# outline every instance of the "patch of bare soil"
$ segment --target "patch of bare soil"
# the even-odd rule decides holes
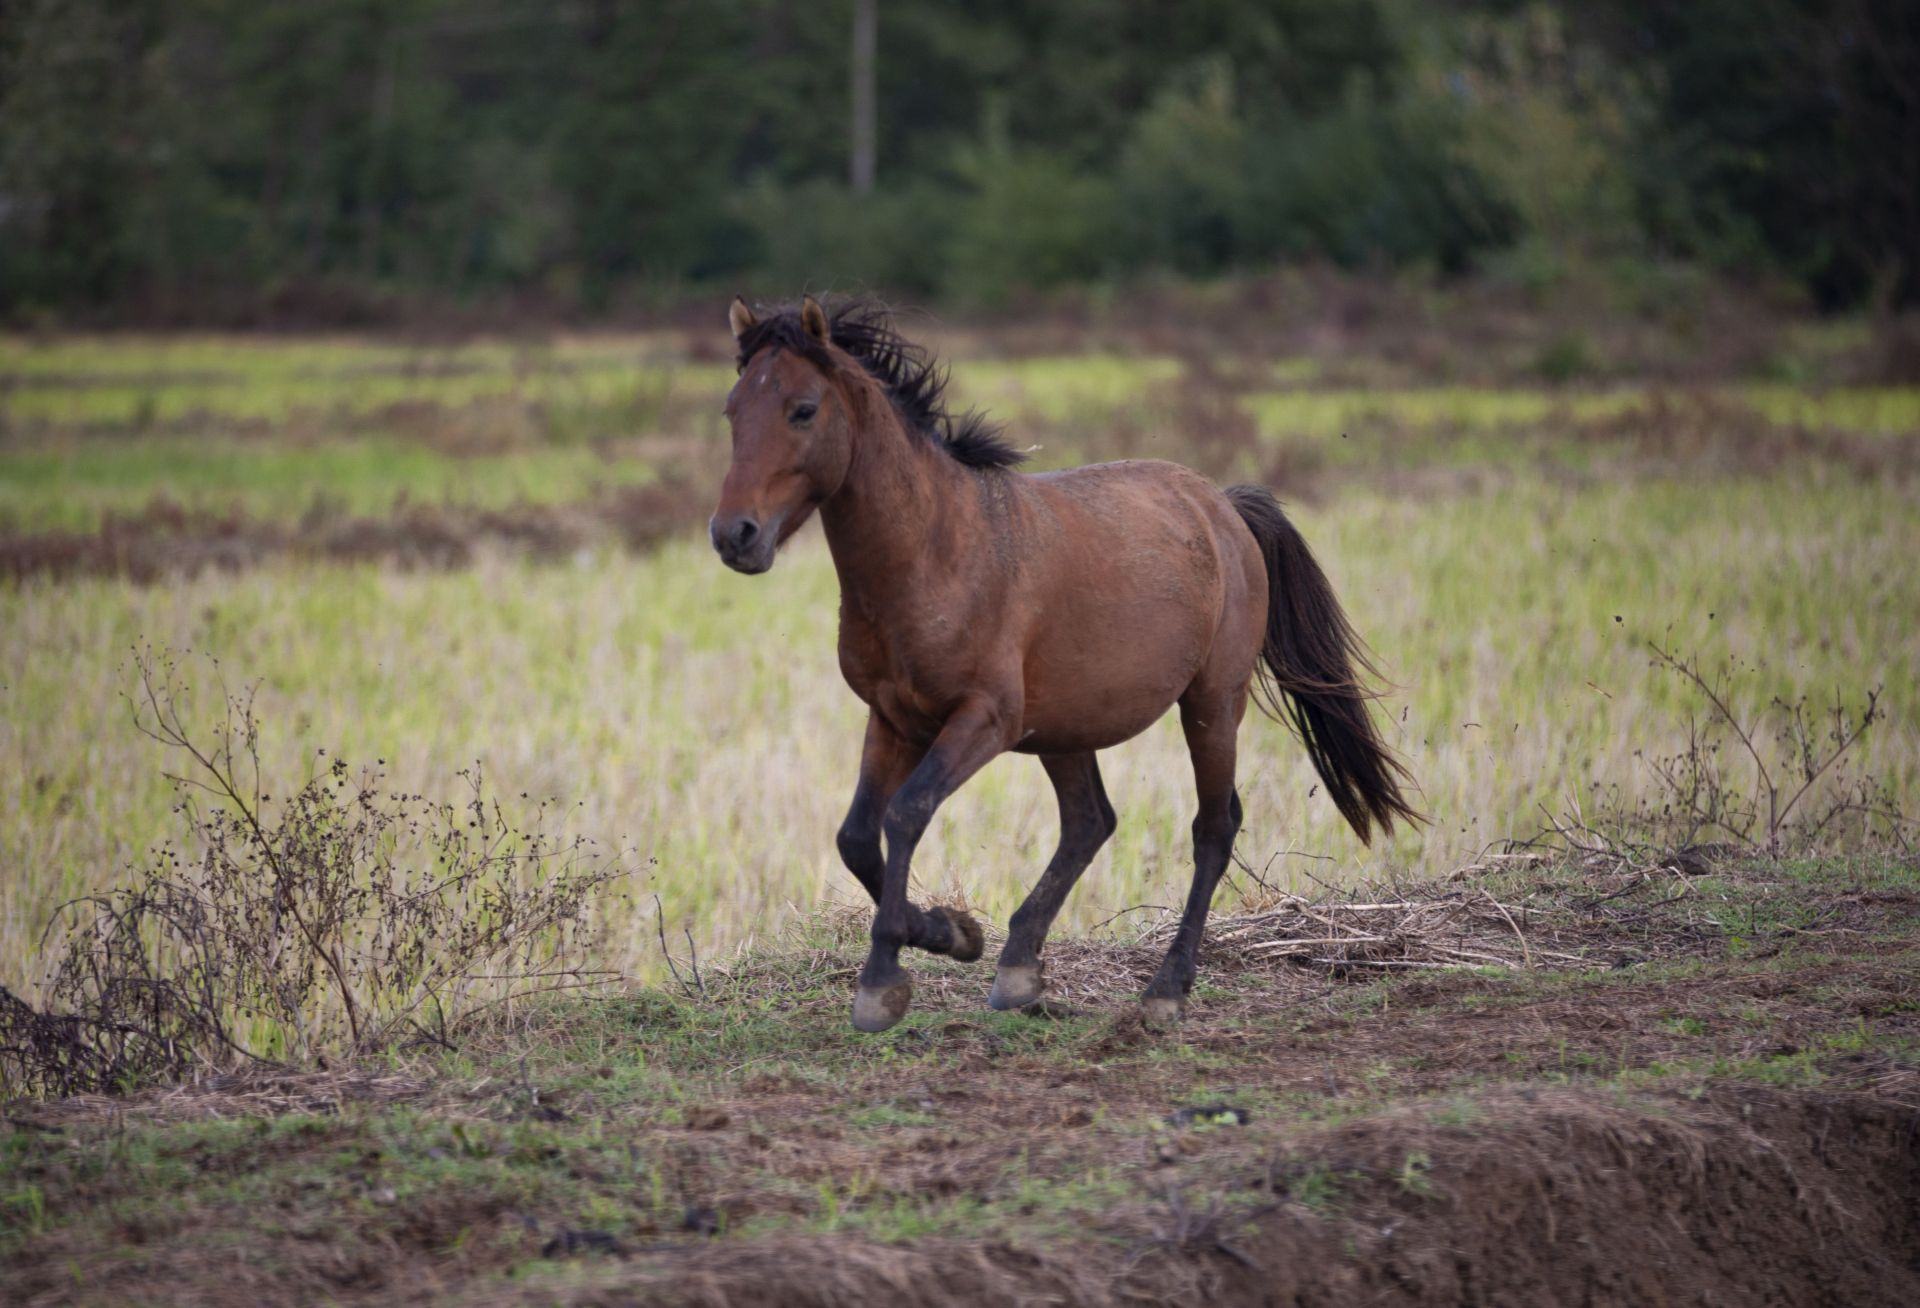
[[[280,558],[386,562],[405,567],[441,569],[467,566],[480,549],[499,546],[541,558],[565,558],[589,546],[609,541],[640,552],[670,535],[696,527],[706,516],[706,500],[675,483],[622,490],[582,504],[524,505],[503,509],[405,506],[386,517],[351,515],[318,510],[293,523],[270,522],[236,512],[208,513],[157,500],[139,513],[108,516],[97,530],[0,533],[0,578],[122,576],[141,583],[210,571],[236,572]]]

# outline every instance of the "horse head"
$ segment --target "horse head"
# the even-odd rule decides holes
[[[828,317],[816,300],[808,295],[797,309],[758,319],[743,299],[734,299],[728,316],[738,348],[739,375],[724,408],[732,429],[732,459],[709,530],[714,549],[730,568],[754,575],[771,569],[777,548],[844,482],[851,459],[855,423],[854,394],[842,381]]]

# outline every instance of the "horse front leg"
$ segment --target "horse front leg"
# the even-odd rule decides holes
[[[1018,730],[1019,713],[1006,710],[986,696],[970,698],[953,712],[930,748],[887,804],[882,826],[885,838],[885,862],[871,936],[871,950],[861,973],[853,1007],[852,1024],[860,1031],[877,1032],[890,1028],[904,1016],[911,1002],[911,979],[897,961],[900,948],[912,942],[912,914],[907,892],[912,854],[938,806],[978,770],[1012,743],[1010,733]]]
[[[858,780],[852,802],[836,838],[841,860],[878,906],[884,885],[885,859],[882,844],[883,820],[890,802],[927,752],[898,735],[877,713],[870,712]],[[908,945],[965,962],[977,960],[984,950],[984,933],[976,921],[963,910],[936,907],[924,910],[910,902],[906,905]]]

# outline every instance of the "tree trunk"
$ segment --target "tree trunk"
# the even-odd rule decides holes
[[[855,0],[852,35],[850,187],[858,195],[872,191],[875,175],[875,59],[877,40],[877,0]]]

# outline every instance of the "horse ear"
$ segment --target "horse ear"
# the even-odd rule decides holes
[[[757,324],[755,316],[743,298],[736,294],[729,308],[729,321],[733,336],[738,341]]]
[[[801,307],[801,320],[804,331],[822,343],[828,343],[830,338],[830,327],[826,314],[818,302],[810,295],[804,295]]]

